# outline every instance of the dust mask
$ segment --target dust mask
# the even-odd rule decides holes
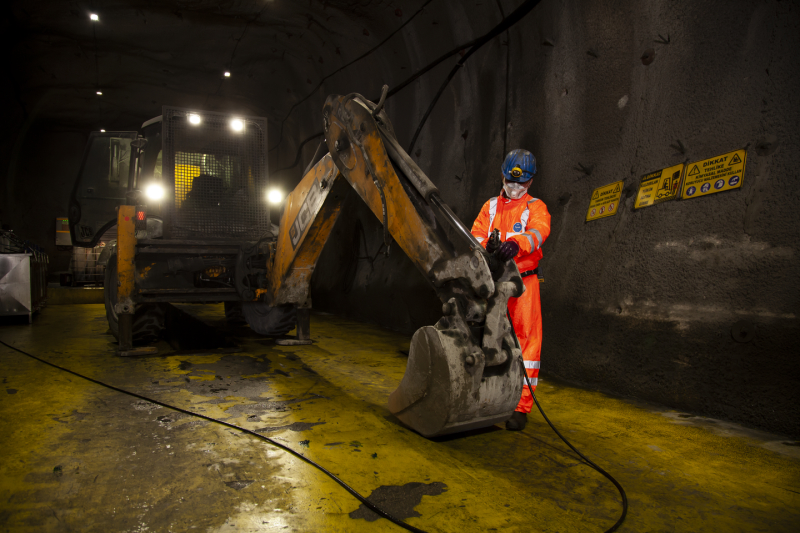
[[[523,184],[515,182],[505,181],[504,182],[503,188],[507,196],[511,199],[516,200],[522,198],[526,192],[529,184],[527,183]]]

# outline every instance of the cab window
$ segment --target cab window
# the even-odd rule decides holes
[[[80,178],[80,185],[77,191],[78,198],[90,198],[119,199],[124,198],[128,187],[131,165],[131,137],[113,136],[102,136],[93,134],[90,138],[90,143]]]

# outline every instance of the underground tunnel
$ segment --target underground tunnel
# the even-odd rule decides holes
[[[800,6],[791,0],[601,2],[597,0],[307,0],[12,1],[3,13],[5,128],[0,146],[0,414],[0,525],[7,531],[764,531],[797,531],[800,526],[799,206]]]

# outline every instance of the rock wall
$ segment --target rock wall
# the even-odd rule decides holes
[[[798,5],[787,2],[571,2],[545,2],[504,36],[482,49],[453,80],[425,127],[413,155],[467,224],[472,222],[484,201],[500,190],[499,166],[506,151],[521,146],[536,153],[540,169],[530,192],[546,202],[552,216],[552,235],[544,247],[542,298],[544,325],[542,376],[552,375],[610,392],[793,435],[800,435],[800,344],[797,339],[800,298],[798,279],[798,178],[800,106],[800,74],[795,58],[800,49]],[[404,257],[372,258],[380,244],[380,224],[366,209],[355,209],[325,251],[315,279],[315,305],[408,332],[434,320],[438,304]],[[675,164],[702,159],[746,147],[747,167],[742,188],[701,198],[670,202],[634,211],[633,204],[641,175]],[[402,144],[406,144],[444,73],[438,72],[417,89],[418,101],[397,99],[388,106]],[[616,216],[584,223],[590,196],[595,187],[624,180],[622,209]],[[355,249],[352,217],[364,228],[365,241]],[[748,342],[737,342],[732,335],[735,323],[746,330]],[[466,7],[469,21],[478,18]]]

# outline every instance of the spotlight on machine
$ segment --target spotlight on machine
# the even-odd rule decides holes
[[[282,202],[284,197],[283,193],[277,189],[270,189],[267,194],[267,199],[269,203],[274,204],[278,204]]]
[[[145,194],[147,198],[154,201],[158,201],[162,199],[165,195],[165,190],[163,186],[157,183],[150,183],[145,189]]]
[[[236,118],[231,120],[230,125],[233,130],[238,132],[243,130],[244,128],[244,124],[243,120]]]
[[[99,21],[99,17],[97,14],[91,13],[90,16],[90,20],[93,21]]]
[[[192,113],[188,115],[188,119],[190,123],[194,125],[198,125],[201,123],[201,119],[200,115]]]

